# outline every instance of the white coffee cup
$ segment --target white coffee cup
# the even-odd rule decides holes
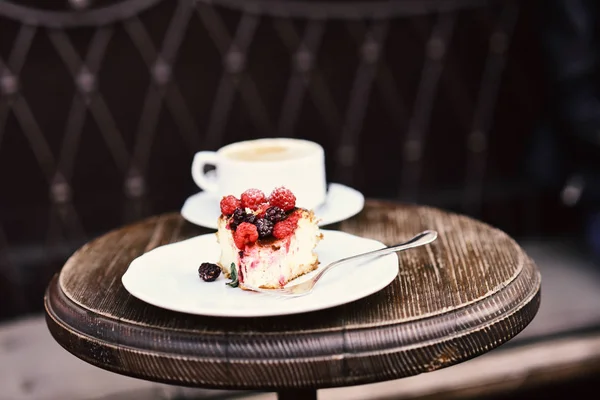
[[[225,195],[233,195],[239,198],[244,191],[250,188],[261,189],[268,197],[274,188],[283,186],[295,193],[297,206],[313,210],[324,202],[326,197],[326,183],[324,150],[319,144],[306,140],[283,138],[273,139],[259,139],[233,143],[223,147],[216,151],[202,151],[195,154],[191,170],[194,181],[203,190],[214,193],[219,200]],[[215,166],[215,170],[204,173],[205,167],[210,165]]]

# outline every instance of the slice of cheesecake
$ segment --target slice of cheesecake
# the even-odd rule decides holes
[[[244,200],[244,194],[241,201],[229,195],[221,201],[222,214],[219,218],[217,236],[221,251],[220,259],[218,264],[227,278],[236,278],[241,289],[258,288],[279,288],[285,286],[288,282],[317,268],[319,263],[315,248],[322,238],[314,212],[295,207],[295,199],[289,190],[280,187],[267,199],[261,199],[259,193],[252,197],[259,199],[253,203]],[[286,196],[276,196],[283,192]],[[232,274],[232,265],[236,272]]]

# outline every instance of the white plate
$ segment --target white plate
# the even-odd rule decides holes
[[[356,190],[340,184],[334,183],[329,183],[326,202],[315,210],[316,216],[321,219],[320,225],[322,226],[345,220],[360,212],[364,206],[364,196]],[[181,211],[182,216],[191,223],[208,228],[217,229],[217,221],[220,215],[219,199],[213,194],[203,191],[188,198],[184,204]]]
[[[133,261],[122,278],[123,285],[132,295],[152,305],[175,311],[193,314],[223,317],[259,317],[303,313],[337,306],[357,300],[381,290],[393,281],[399,272],[398,259],[395,253],[385,256],[342,265],[328,272],[317,284],[311,293],[305,296],[293,298],[285,298],[233,288],[226,285],[229,280],[221,274],[215,282],[205,282],[199,278],[197,270],[201,262],[217,262],[220,253],[215,234],[206,234],[183,241],[163,246],[144,254]],[[384,247],[382,243],[337,231],[322,230],[324,238],[317,247],[321,268],[335,260],[352,255]],[[288,285],[300,282],[316,274],[318,270],[292,281]]]

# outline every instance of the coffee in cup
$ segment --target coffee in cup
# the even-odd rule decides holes
[[[299,207],[313,209],[325,202],[326,192],[326,184],[324,150],[319,144],[307,140],[284,138],[259,139],[233,143],[223,147],[216,152],[208,151],[198,152],[194,157],[191,170],[194,181],[203,190],[214,193],[217,198],[230,194],[238,197],[246,190],[250,188],[260,189],[268,196],[274,188],[283,186],[291,190],[296,195],[296,203]],[[214,172],[208,173],[204,172],[206,166],[215,166]]]

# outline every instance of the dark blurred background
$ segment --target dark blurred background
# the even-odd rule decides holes
[[[198,191],[189,173],[193,153],[247,138],[293,136],[314,140],[325,146],[329,180],[354,186],[367,196],[425,203],[474,215],[515,235],[561,234],[579,227],[554,191],[543,190],[524,171],[547,97],[534,2],[444,1],[428,2],[453,11],[437,12],[435,7],[386,5],[378,18],[369,18],[369,13],[326,18],[326,9],[313,0],[295,17],[271,17],[266,9],[252,14],[193,1],[92,1],[86,18],[69,10],[69,1],[6,2],[0,6],[0,50],[3,91],[0,108],[1,248],[3,259],[1,293],[10,293],[0,306],[3,318],[40,310],[42,293],[48,280],[74,249],[90,238],[128,222],[166,211],[179,210],[187,197]],[[269,1],[280,6],[279,13],[286,13],[285,1]],[[552,164],[541,162],[540,169],[555,168]]]
[[[600,279],[596,274],[595,254],[600,253],[600,157],[600,104],[598,98],[598,4],[594,0],[453,0],[339,1],[229,0],[0,0],[0,322],[41,314],[44,287],[74,250],[90,239],[122,225],[158,213],[179,210],[186,198],[198,191],[189,173],[193,153],[244,139],[283,136],[308,138],[326,147],[328,180],[354,186],[368,197],[426,204],[474,216],[507,232],[521,242],[551,278],[545,281],[544,301],[564,306],[565,298],[582,295],[560,316],[547,316],[554,323],[584,304],[585,322],[565,323],[560,330],[535,330],[539,337],[600,327],[600,294]],[[561,285],[575,275],[577,281],[567,288]],[[586,290],[578,282],[591,284]]]

